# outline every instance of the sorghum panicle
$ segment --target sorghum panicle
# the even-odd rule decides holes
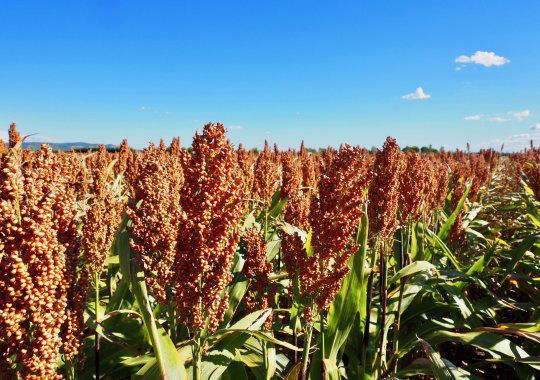
[[[370,228],[370,232],[378,235],[381,240],[385,240],[392,236],[397,227],[397,213],[399,197],[400,177],[404,167],[403,157],[395,139],[388,137],[383,146],[383,150],[376,153],[374,165],[374,177],[369,189],[369,199],[368,208]]]
[[[174,137],[169,148],[170,154],[172,156],[179,158],[181,153],[181,149],[180,138],[178,137]]]
[[[0,158],[6,154],[8,150],[8,149],[5,143],[1,138],[0,141]]]
[[[120,146],[120,150],[118,154],[117,160],[115,164],[115,172],[117,175],[125,172],[127,168],[128,162],[131,154],[131,150],[129,147],[127,139],[123,139]]]
[[[273,265],[266,260],[266,244],[263,235],[254,226],[245,232],[243,236],[243,241],[245,249],[245,256],[244,271],[249,280],[249,286],[245,297],[247,311],[251,312],[262,309],[265,309],[273,306],[273,300],[277,290],[276,285],[270,281],[270,276],[273,271]],[[265,323],[266,328],[271,328],[272,320],[270,317]]]
[[[184,318],[192,331],[200,331],[204,328],[206,318],[209,319],[209,331],[215,331],[228,306],[228,298],[226,294],[222,299],[221,294],[231,279],[230,267],[239,239],[239,234],[235,227],[240,219],[243,207],[242,202],[242,184],[237,180],[239,169],[235,152],[231,143],[226,139],[225,127],[221,124],[214,125],[210,123],[205,126],[202,134],[197,133],[193,139],[192,152],[185,157],[184,170],[184,185],[180,199],[183,215],[180,221],[174,275],[176,293],[175,297],[180,316]]]
[[[64,194],[65,188],[59,180],[59,172],[55,166],[55,159],[50,147],[44,146],[30,157],[28,161],[22,163],[20,145],[16,144],[10,153],[2,158],[0,176],[0,250],[3,254],[0,263],[0,328],[5,339],[0,340],[0,371],[7,372],[13,369],[13,365],[19,365],[19,374],[24,378],[34,379],[59,377],[56,372],[62,341],[61,329],[66,317],[68,281],[66,277],[66,249],[71,249],[71,237],[64,235],[71,227],[61,223],[70,219],[72,215],[72,205],[62,203],[68,201]],[[63,210],[69,214],[62,215]],[[55,229],[60,225],[62,230]]]
[[[302,172],[301,163],[296,156],[292,151],[282,153],[281,163],[282,165],[282,175],[280,195],[282,199],[285,198],[289,198],[292,194],[300,189],[302,185]]]
[[[427,203],[427,198],[429,191],[430,182],[433,174],[431,170],[431,166],[429,160],[424,158],[420,153],[404,153],[404,171],[400,178],[400,204],[399,209],[401,221],[405,223],[418,221],[424,209],[423,208]]]
[[[255,156],[252,150],[246,151],[240,143],[238,147],[237,154],[238,164],[241,170],[243,187],[245,194],[250,194],[253,187],[254,177],[254,170]]]
[[[133,225],[130,230],[132,237],[130,243],[131,247],[141,261],[145,276],[145,281],[158,301],[167,305],[167,292],[170,288],[173,276],[172,267],[176,255],[178,227],[181,218],[180,199],[180,192],[183,179],[181,166],[177,156],[170,155],[160,150],[146,150],[143,155],[138,178],[133,184],[133,193],[128,203],[127,213],[131,220]]]
[[[99,150],[89,163],[90,163],[92,181],[89,186],[90,194],[90,198],[88,208],[84,216],[82,230],[83,234],[82,243],[86,258],[91,268],[94,273],[101,273],[121,221],[124,206],[120,196],[119,189],[115,187],[113,173],[109,168],[110,158],[104,146],[101,146]]]
[[[262,152],[258,156],[255,163],[254,173],[253,194],[255,198],[263,202],[264,206],[267,207],[270,203],[272,197],[277,188],[279,177],[279,164],[270,150],[267,140],[265,142],[265,146]]]
[[[9,133],[8,131],[9,139],[9,148],[15,148],[18,143],[22,141],[21,138],[20,134],[17,130],[16,125],[15,123],[12,123],[9,128]]]
[[[318,196],[312,196],[310,211],[310,225],[313,231],[312,244],[314,251],[313,255],[309,260],[307,270],[300,273],[302,284],[307,284],[306,291],[310,294],[315,295],[315,302],[320,310],[326,309],[331,302],[340,286],[341,281],[348,272],[347,260],[357,249],[354,239],[354,233],[358,227],[360,218],[364,212],[365,196],[365,190],[371,178],[371,168],[366,165],[366,152],[358,148],[345,145],[340,148],[329,166],[325,167],[318,184]]]

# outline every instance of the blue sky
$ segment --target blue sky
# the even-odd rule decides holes
[[[34,133],[51,141],[80,141],[118,143],[124,136],[137,148],[161,137],[168,141],[179,134],[184,145],[190,144],[193,133],[208,121],[221,121],[229,128],[232,141],[260,147],[265,139],[284,147],[298,146],[303,138],[310,147],[336,146],[343,142],[369,147],[380,146],[388,134],[397,138],[400,145],[430,145],[463,148],[468,141],[473,148],[502,145],[512,150],[528,145],[530,138],[540,142],[540,1],[307,1],[285,0],[259,1],[87,1],[22,1],[0,2],[0,127],[15,121],[23,133]],[[405,99],[406,94],[421,94],[423,99]]]

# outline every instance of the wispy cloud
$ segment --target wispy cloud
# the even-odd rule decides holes
[[[494,52],[476,51],[473,55],[469,56],[465,55],[458,56],[455,60],[456,63],[466,64],[470,63],[482,65],[486,67],[497,66],[501,66],[510,62],[510,60],[504,57],[496,55]]]
[[[519,121],[523,121],[522,120],[531,116],[531,114],[530,110],[526,109],[527,110],[519,111],[511,111],[507,113],[512,116]]]
[[[8,131],[2,130],[0,130],[0,140],[4,140],[2,141],[7,142],[9,140],[9,136]]]
[[[540,140],[540,129],[538,130],[534,129],[531,133],[524,133],[511,135],[505,138],[492,139],[479,144],[480,148],[493,148],[497,149],[501,147],[503,143],[506,151],[518,151],[525,148],[529,148],[531,139],[536,146]]]
[[[244,128],[240,125],[231,125],[233,126],[228,126],[227,129],[230,130],[240,130]]]
[[[497,123],[501,123],[508,122],[512,120],[522,121],[527,118],[531,116],[532,112],[528,109],[520,111],[510,111],[505,114],[512,117],[507,117],[499,116],[502,114],[496,114],[492,116],[480,114],[465,116],[464,120],[468,121],[472,121],[485,120],[489,122]]]
[[[531,125],[530,128],[532,130],[540,130],[540,123],[538,123]]]
[[[408,100],[425,100],[431,98],[430,94],[425,93],[422,87],[418,87],[415,91],[415,92],[407,94],[402,96],[403,99]]]
[[[497,116],[496,117],[492,117],[488,118],[488,121],[496,123],[502,123],[507,122],[511,120],[510,118],[505,118]]]
[[[484,116],[482,115],[469,115],[471,116],[466,116],[465,115],[464,120],[471,121],[475,121],[479,120]]]

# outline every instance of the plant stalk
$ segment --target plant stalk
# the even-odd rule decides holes
[[[96,380],[99,380],[100,376],[100,335],[98,331],[99,327],[99,280],[100,274],[96,272],[95,277],[95,317],[96,321],[95,336],[95,376]]]
[[[387,277],[387,256],[384,248],[380,256],[380,288],[381,310],[381,331],[380,346],[379,348],[380,354],[378,359],[379,363],[378,367],[382,372],[385,359],[384,361],[386,349],[385,328],[387,313],[387,291],[386,287]]]
[[[320,324],[321,344],[321,355],[322,359],[326,359],[326,353],[324,327],[324,317],[322,311],[321,312],[319,315],[320,317]]]
[[[361,363],[362,367],[360,379],[365,378],[366,371],[369,374],[372,370],[367,368],[367,352],[369,348],[370,334],[369,332],[371,320],[371,309],[373,290],[373,281],[374,273],[373,268],[370,273],[368,278],[367,289],[366,312],[366,320],[364,328],[363,338],[362,345],[362,352]]]
[[[176,323],[175,312],[174,303],[171,303],[169,307],[169,314],[170,322],[169,320],[170,326],[170,336],[173,343],[176,343]]]
[[[313,327],[311,324],[307,327],[306,336],[304,342],[302,361],[302,368],[301,379],[303,380],[307,380],[307,373],[309,361],[309,354],[311,343]]]
[[[263,358],[264,372],[267,380],[269,377],[269,373],[270,367],[269,369],[268,352],[268,348],[267,343],[266,341],[261,339],[261,344],[262,348]]]
[[[193,352],[193,379],[196,380],[202,380],[201,367],[202,367],[201,348],[201,342],[200,333],[197,333],[197,336],[194,343]]]

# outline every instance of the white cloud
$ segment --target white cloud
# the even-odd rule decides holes
[[[8,131],[2,130],[0,130],[0,140],[4,140],[2,141],[7,142],[9,140],[9,136]]]
[[[229,130],[239,130],[244,128],[240,125],[233,125],[226,128]]]
[[[498,117],[492,117],[488,119],[491,122],[498,123],[502,123],[507,122],[511,120],[510,118],[506,118],[500,117],[496,116]]]
[[[476,51],[472,56],[461,55],[455,59],[455,62],[464,64],[471,63],[482,65],[486,67],[495,66],[500,66],[506,64],[510,62],[510,60],[502,56],[498,56],[493,52]]]
[[[407,94],[402,96],[403,99],[408,100],[425,100],[431,98],[430,94],[425,93],[422,87],[418,87],[415,92]]]
[[[540,130],[534,130],[530,133],[526,133],[511,135],[505,138],[500,138],[494,139],[484,142],[480,144],[480,148],[490,148],[499,149],[503,143],[504,145],[504,151],[517,151],[521,150],[530,146],[530,141],[532,140],[534,145],[538,145],[538,142],[540,142]]]
[[[482,115],[470,115],[472,116],[468,116],[464,117],[464,120],[471,121],[475,121],[479,120],[484,116]]]
[[[540,123],[538,123],[531,125],[530,128],[532,130],[540,130]]]
[[[527,110],[519,111],[511,111],[507,113],[512,116],[516,119],[520,121],[531,116],[531,114],[530,110],[526,109]]]
[[[518,121],[522,121],[532,115],[531,111],[528,109],[521,111],[510,111],[506,113],[508,115],[512,117],[493,116],[487,117],[490,115],[477,114],[475,115],[465,116],[463,120],[470,121],[486,120],[495,123],[502,123],[510,121],[514,119]],[[497,115],[501,115],[500,113]]]
[[[145,106],[141,106],[139,110],[142,112],[146,111],[146,107]]]

